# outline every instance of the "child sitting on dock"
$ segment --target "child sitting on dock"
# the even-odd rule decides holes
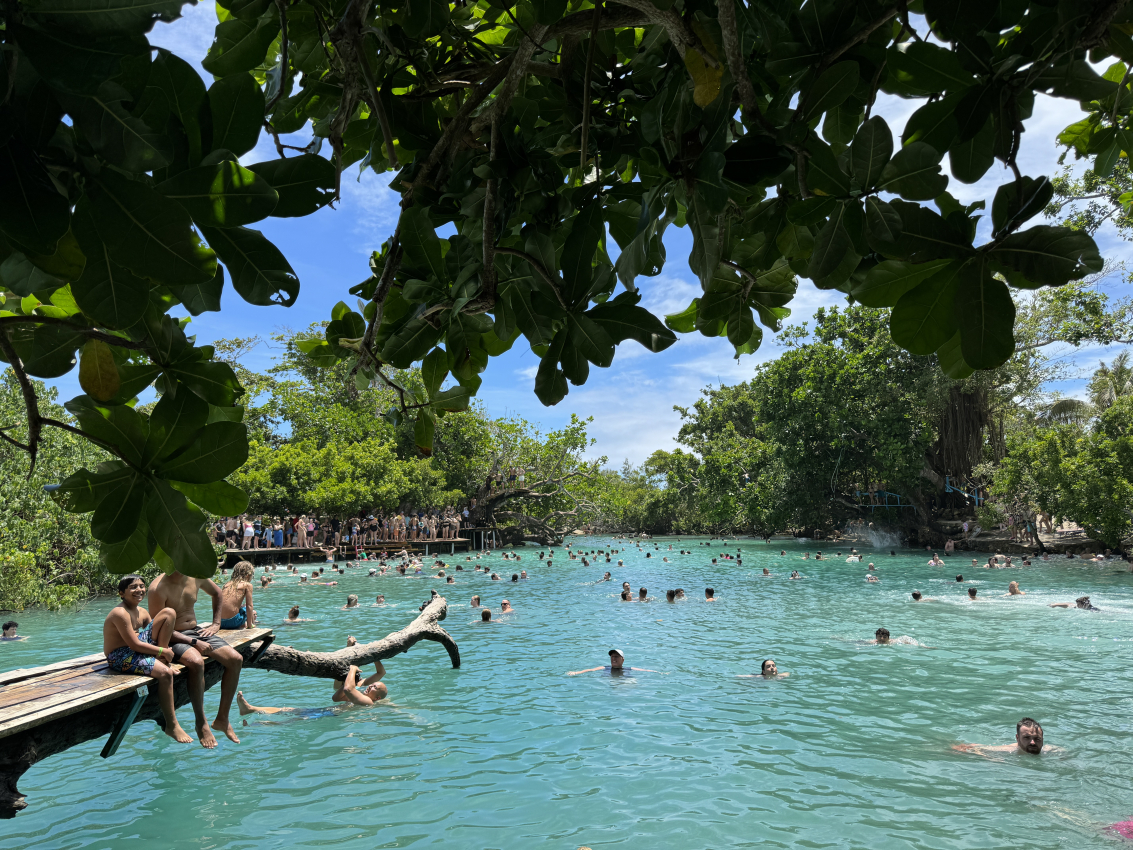
[[[164,732],[180,743],[189,743],[193,740],[178,723],[175,712],[173,694],[172,652],[169,648],[176,619],[175,609],[166,606],[152,619],[149,612],[139,607],[146,594],[146,583],[138,575],[127,575],[118,582],[118,593],[122,601],[109,612],[104,623],[104,650],[110,669],[120,672],[154,677],[158,685],[159,702],[165,721]]]
[[[254,576],[254,567],[250,562],[240,561],[234,566],[231,578],[225,583],[221,590],[221,629],[253,628],[256,619],[253,600],[252,580]]]

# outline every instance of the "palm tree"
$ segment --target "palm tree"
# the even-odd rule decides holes
[[[1091,402],[1099,412],[1108,408],[1120,397],[1133,393],[1133,367],[1130,363],[1130,351],[1121,351],[1109,365],[1101,361],[1088,386]]]

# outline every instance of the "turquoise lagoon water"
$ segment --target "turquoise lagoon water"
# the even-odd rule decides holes
[[[276,625],[295,602],[316,622],[279,629],[280,640],[306,650],[336,650],[349,634],[372,640],[407,624],[434,586],[451,600],[446,627],[459,642],[464,666],[452,671],[442,648],[428,641],[388,663],[389,706],[312,718],[255,719],[240,730],[244,742],[210,751],[175,744],[147,723],[134,726],[115,758],[103,761],[98,740],[33,766],[20,783],[31,808],[0,827],[3,848],[292,848],[296,847],[595,848],[1090,848],[1122,845],[1105,825],[1133,817],[1130,643],[1133,638],[1133,576],[1117,567],[1066,561],[1008,570],[970,569],[970,555],[933,569],[922,552],[864,551],[879,567],[882,584],[866,584],[864,563],[799,561],[804,545],[741,541],[745,563],[709,563],[727,545],[663,539],[650,560],[631,541],[576,539],[575,551],[610,544],[624,553],[587,567],[560,555],[548,569],[529,547],[518,566],[495,557],[481,559],[505,576],[526,567],[532,579],[513,586],[465,570],[454,586],[423,578],[373,577],[354,569],[335,587],[297,587],[290,577],[255,595],[263,624]],[[0,645],[1,669],[46,663],[97,650],[100,623],[112,600],[97,600],[76,611],[19,615],[25,643]],[[254,704],[329,706],[329,683],[246,670],[241,686]],[[990,760],[951,751],[954,742],[1008,743],[1021,716],[1036,716],[1061,753]],[[621,648],[630,665],[662,671],[618,678],[596,673],[568,678],[567,671],[605,664],[608,647]],[[518,611],[500,623],[482,626],[468,599],[477,592],[495,612],[505,595]],[[792,676],[780,681],[740,678],[770,655]],[[881,647],[864,643],[880,625],[920,643]],[[1090,593],[1101,614],[1046,607],[1084,593]],[[630,605],[617,600],[622,579],[661,601]],[[689,601],[666,605],[664,590],[685,587]],[[915,588],[944,601],[914,605],[908,594]],[[1029,593],[1023,598],[1001,598],[1013,578]],[[349,592],[363,597],[359,611],[339,611]],[[987,602],[962,601],[972,583]],[[716,588],[717,603],[703,602],[704,586]],[[205,697],[211,718],[219,689]],[[609,568],[616,582],[593,584]],[[695,554],[668,553],[670,542]],[[370,607],[379,591],[390,604]],[[807,579],[786,580],[796,567]]]

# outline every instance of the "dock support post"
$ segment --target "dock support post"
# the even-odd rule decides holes
[[[117,720],[111,730],[110,735],[100,754],[103,759],[108,758],[114,755],[134,720],[141,706],[145,701],[149,692],[148,686],[141,686],[136,689],[126,710]]]

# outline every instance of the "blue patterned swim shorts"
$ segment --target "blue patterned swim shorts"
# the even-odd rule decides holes
[[[122,646],[111,651],[107,656],[108,665],[110,669],[125,673],[132,673],[144,675],[152,675],[156,658],[151,656],[139,654],[128,646]],[[152,621],[137,632],[139,640],[144,643],[152,643]]]

